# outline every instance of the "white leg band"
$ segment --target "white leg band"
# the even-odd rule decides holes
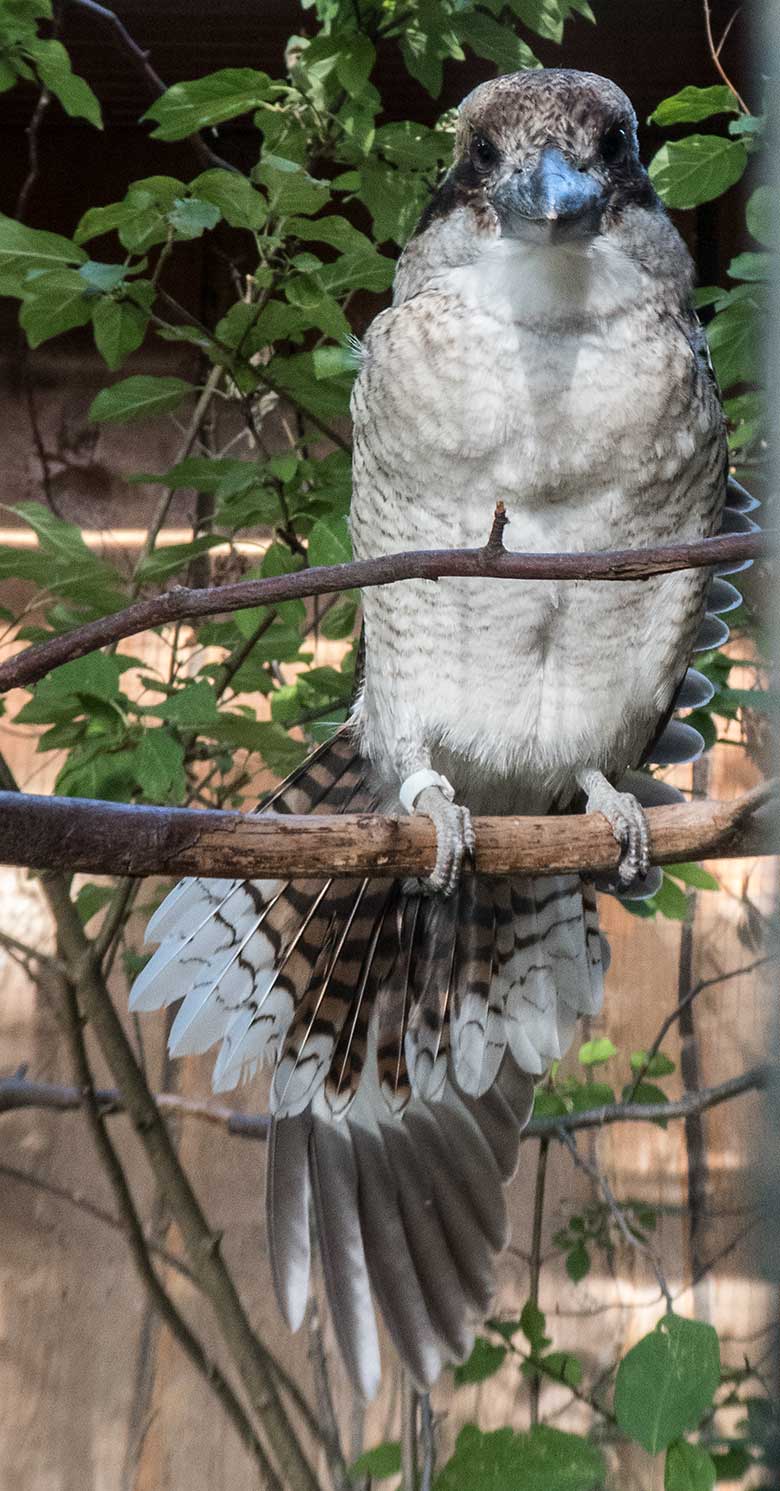
[[[422,769],[410,775],[402,784],[399,793],[401,804],[409,814],[413,813],[417,799],[424,790],[432,786],[438,787],[450,803],[454,798],[454,788],[444,776],[430,769]]]

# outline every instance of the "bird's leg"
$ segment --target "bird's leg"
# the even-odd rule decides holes
[[[436,831],[437,849],[435,866],[430,876],[419,884],[428,894],[439,893],[449,897],[458,885],[464,855],[474,853],[475,838],[469,809],[453,802],[454,791],[446,778],[429,769],[423,769],[406,778],[400,790],[401,801],[407,811],[426,816],[432,820]]]
[[[586,795],[586,813],[599,812],[605,816],[622,850],[617,876],[618,886],[623,891],[646,875],[649,868],[649,831],[644,811],[636,797],[628,793],[619,792],[598,769],[588,768],[577,773],[577,783]]]

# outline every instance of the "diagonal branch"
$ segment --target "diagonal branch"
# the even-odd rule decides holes
[[[140,876],[158,874],[256,878],[294,875],[351,877],[355,875],[422,876],[430,873],[436,854],[434,825],[424,816],[397,818],[376,814],[300,815],[154,807],[0,792],[0,863],[67,872]],[[492,875],[561,874],[566,873],[609,874],[617,869],[621,850],[607,821],[599,813],[539,817],[497,817],[476,819],[475,872]],[[778,784],[767,781],[731,803],[697,801],[647,809],[653,863],[672,864],[698,858],[726,858],[776,853]]]
[[[138,602],[120,612],[97,619],[21,651],[0,666],[0,693],[34,683],[56,666],[150,629],[178,621],[279,603],[287,600],[388,584],[412,578],[473,577],[509,579],[592,580],[618,582],[757,557],[766,551],[768,536],[757,533],[733,534],[640,550],[620,550],[585,553],[518,554],[502,548],[493,534],[483,548],[402,552],[343,564],[308,568],[294,573],[204,589],[180,587]]]

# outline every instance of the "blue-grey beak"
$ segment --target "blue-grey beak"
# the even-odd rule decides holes
[[[555,146],[546,146],[532,172],[517,171],[500,185],[493,197],[493,203],[500,217],[504,234],[509,237],[523,237],[531,224],[562,230],[561,236],[578,236],[596,232],[604,204],[603,186],[588,172],[577,170]]]

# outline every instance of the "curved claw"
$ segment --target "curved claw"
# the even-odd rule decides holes
[[[593,770],[583,774],[580,784],[587,793],[586,812],[600,812],[606,817],[622,851],[616,879],[620,888],[628,888],[647,874],[649,867],[650,845],[648,825],[643,808],[633,794],[617,791],[600,772]]]
[[[469,809],[449,801],[439,787],[431,786],[423,790],[417,799],[414,812],[431,818],[436,831],[437,845],[436,863],[431,875],[421,882],[421,888],[425,893],[450,896],[456,888],[459,880],[464,857],[473,854],[475,847],[475,837]]]

